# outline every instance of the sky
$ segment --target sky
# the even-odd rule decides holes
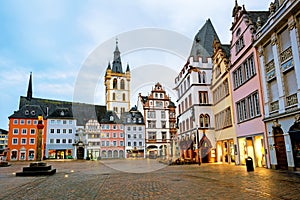
[[[74,0],[26,0],[14,0],[10,1],[0,1],[0,89],[1,93],[0,104],[0,128],[8,131],[8,117],[18,110],[19,96],[26,96],[30,71],[33,76],[33,97],[105,105],[103,79],[108,62],[112,60],[117,38],[124,69],[128,63],[132,73],[131,78],[133,87],[131,105],[136,104],[136,97],[139,92],[146,96],[156,82],[161,82],[173,101],[176,102],[176,94],[172,85],[177,74],[187,59],[193,38],[209,17],[222,43],[229,44],[231,36],[230,29],[232,21],[232,10],[234,6],[234,0],[134,0],[127,1],[117,0],[90,0],[86,1]],[[251,0],[238,0],[239,5],[245,5],[246,10],[251,11],[267,10],[271,1]]]

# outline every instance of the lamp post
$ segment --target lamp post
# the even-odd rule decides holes
[[[198,130],[198,126],[196,126],[196,145],[197,149],[198,161],[198,165],[201,165],[201,161],[200,163],[201,158],[200,153],[201,153],[200,148],[199,134]]]
[[[38,122],[37,126],[38,132],[37,143],[36,152],[37,156],[36,157],[36,161],[42,161],[42,134],[44,126],[43,123],[43,116],[38,116]]]

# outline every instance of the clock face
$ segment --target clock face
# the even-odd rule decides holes
[[[118,92],[116,95],[117,100],[121,100],[122,96],[121,93]]]

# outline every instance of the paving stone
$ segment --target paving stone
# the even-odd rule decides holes
[[[109,165],[105,164],[105,161],[67,161],[69,162],[48,161],[57,171],[56,175],[45,177],[16,177],[14,173],[22,170],[22,167],[26,166],[30,163],[22,162],[13,162],[11,166],[6,168],[0,168],[0,179],[1,183],[0,192],[0,199],[24,199],[28,200],[35,199],[51,199],[55,200],[64,199],[144,199],[235,199],[300,199],[299,188],[300,178],[299,174],[285,171],[274,170],[262,168],[256,168],[254,172],[247,172],[245,166],[239,166],[219,164],[186,165],[174,166],[161,166],[157,163],[151,169],[157,168],[158,170],[142,173],[141,169],[144,167],[149,169],[149,160],[140,161],[130,160],[130,162],[123,160],[111,160]],[[120,165],[126,162],[126,172],[110,168],[111,164]],[[130,166],[139,168],[138,173],[128,173]]]

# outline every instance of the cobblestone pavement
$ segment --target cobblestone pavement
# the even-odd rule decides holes
[[[28,200],[33,199],[53,199],[57,200],[62,199],[170,199],[300,199],[300,174],[285,171],[256,168],[254,172],[247,172],[245,166],[239,166],[219,164],[186,165],[174,166],[166,166],[153,160],[114,160],[110,161],[46,161],[58,170],[54,176],[30,177],[16,177],[14,173],[21,171],[23,166],[28,166],[30,162],[11,162],[12,166],[0,168],[0,199],[24,199]],[[116,170],[116,166],[123,166],[122,171]],[[136,169],[134,173],[129,173],[131,168]],[[143,173],[142,169],[146,169],[147,173]]]

